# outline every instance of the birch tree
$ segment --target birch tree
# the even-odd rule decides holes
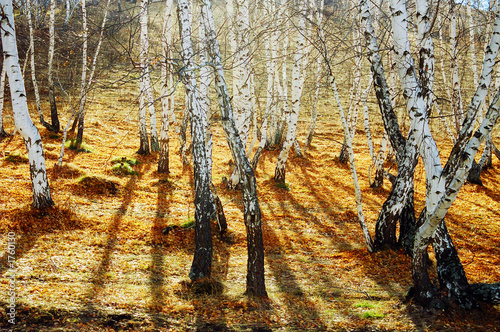
[[[426,184],[425,208],[420,215],[414,242],[412,271],[414,286],[410,293],[419,302],[425,305],[437,304],[438,295],[429,277],[427,269],[427,249],[432,239],[438,263],[438,278],[440,283],[459,304],[468,308],[476,307],[475,293],[479,288],[484,296],[480,299],[494,303],[500,300],[498,285],[469,287],[466,277],[444,223],[444,218],[464,182],[480,143],[491,130],[499,116],[500,92],[496,96],[482,124],[473,135],[478,106],[483,102],[491,79],[492,66],[497,55],[500,39],[500,20],[498,16],[492,39],[484,58],[482,73],[477,90],[465,115],[457,141],[444,168],[441,165],[439,151],[430,131],[427,107],[432,104],[426,103],[423,91],[424,79],[416,77],[413,59],[411,55],[408,35],[406,7],[403,0],[392,0],[390,4],[394,46],[397,69],[403,90],[411,123],[407,141],[404,150],[405,155],[411,157],[410,161],[415,165],[418,154],[422,157],[425,168]],[[427,3],[417,5],[417,11],[423,14],[417,23],[425,31],[427,13]],[[425,58],[419,62],[425,69],[429,64]],[[414,167],[406,167],[410,173],[414,172]],[[428,29],[423,36],[430,35]],[[427,44],[430,49],[433,44]],[[405,167],[405,163],[399,167]]]
[[[237,51],[235,56],[236,66],[233,70],[233,101],[235,113],[235,119],[241,140],[245,148],[249,136],[252,112],[253,108],[251,88],[251,67],[252,59],[249,39],[250,35],[250,23],[249,0],[234,0],[236,7],[236,24],[237,30],[236,37]],[[228,182],[229,189],[234,189],[240,184],[240,176],[236,168]]]
[[[5,131],[3,123],[4,100],[5,96],[5,90],[6,72],[5,61],[2,61],[2,67],[0,77],[0,140],[5,137],[9,136],[9,134]]]
[[[41,107],[41,100],[39,91],[38,82],[36,76],[35,54],[34,35],[34,26],[32,16],[32,11],[31,0],[26,0],[26,15],[28,23],[29,33],[29,50],[31,78],[34,92],[37,112],[38,112],[41,124],[49,130],[56,132],[60,129],[46,122],[44,119],[43,111]]]
[[[150,75],[148,25],[148,4],[149,0],[141,0],[141,9],[139,18],[140,28],[140,59],[141,75],[139,97],[140,144],[139,154],[149,154],[149,148],[150,146],[152,151],[159,151],[159,146],[156,125],[156,114],[150,79]],[[149,111],[150,127],[150,134],[151,140],[149,143],[148,141],[146,125],[146,105]]]
[[[88,34],[87,17],[85,0],[82,0],[83,34],[84,42],[82,56],[82,67],[81,86],[79,107],[77,121],[78,119],[78,130],[75,145],[79,149],[83,141],[84,124],[84,120],[86,112],[86,99],[94,80],[94,77],[102,43],[109,10],[109,5],[111,0],[107,0],[105,6],[103,19],[101,26],[99,38],[92,60],[89,74],[87,79],[87,74]]]
[[[186,90],[187,106],[191,113],[191,131],[193,142],[193,161],[195,188],[195,252],[189,276],[193,281],[205,278],[210,277],[211,273],[212,253],[212,244],[210,222],[213,211],[214,204],[210,189],[211,174],[209,174],[208,161],[206,154],[205,143],[206,114],[200,105],[199,92],[194,71],[193,57],[194,55],[191,38],[191,25],[188,0],[177,0],[179,29],[182,51],[181,53],[184,66],[181,75]]]
[[[39,209],[49,207],[54,205],[50,192],[46,171],[42,142],[38,131],[30,117],[27,104],[26,92],[23,79],[20,68],[17,47],[13,8],[11,0],[6,0],[1,3],[2,14],[1,17],[1,35],[4,59],[11,92],[12,107],[14,115],[15,128],[14,132],[19,132],[23,139],[28,153],[33,194],[33,207]]]
[[[220,108],[223,127],[232,155],[241,178],[241,186],[243,195],[244,213],[244,220],[247,233],[247,249],[248,253],[247,266],[246,293],[248,295],[267,297],[264,275],[264,253],[263,238],[261,226],[261,212],[257,195],[257,187],[254,172],[246,155],[244,146],[239,134],[233,115],[231,101],[225,79],[224,74],[219,46],[216,33],[210,2],[209,0],[199,0],[202,7],[203,19],[203,23],[206,27],[209,48],[215,75],[215,86],[217,93]]]
[[[51,114],[51,119],[52,127],[54,131],[59,132],[60,126],[55,96],[53,74],[53,63],[55,47],[55,20],[56,0],[50,0],[49,23],[49,39],[48,62],[48,66],[47,73],[48,79],[49,99]]]
[[[289,152],[296,139],[296,131],[298,118],[301,102],[302,93],[304,80],[304,76],[302,72],[303,68],[305,37],[305,25],[304,0],[298,0],[297,7],[299,15],[297,25],[298,32],[296,39],[296,50],[294,56],[292,75],[292,90],[291,94],[292,105],[289,116],[287,133],[285,141],[279,155],[275,170],[274,180],[280,183],[285,181],[286,164]]]
[[[169,87],[173,89],[172,82],[172,69],[170,61],[172,53],[171,51],[172,43],[173,15],[173,0],[167,0],[166,3],[163,22],[162,35],[162,53],[163,59],[161,63],[161,84],[162,88],[161,93],[161,103],[162,107],[161,112],[161,126],[159,138],[159,150],[158,173],[169,173],[169,129],[170,119],[169,115],[173,108],[174,98],[173,91],[169,93]]]

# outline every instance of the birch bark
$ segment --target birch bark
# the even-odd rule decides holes
[[[3,124],[3,115],[4,105],[5,91],[6,71],[5,61],[2,61],[2,67],[0,77],[0,140],[5,137],[9,136],[9,135],[5,130]]]
[[[149,111],[150,127],[150,142],[151,152],[159,151],[159,147],[157,131],[156,114],[153,95],[152,92],[150,75],[149,48],[148,23],[148,14],[149,0],[141,0],[140,27],[140,51],[141,73],[142,91],[140,92],[146,95],[143,97],[147,102],[147,106]]]
[[[94,76],[101,47],[104,35],[104,31],[109,11],[109,5],[111,0],[107,0],[105,6],[103,20],[101,24],[101,28],[99,37],[97,45],[91,63],[90,72],[87,79],[86,75],[87,65],[87,33],[86,10],[85,11],[85,19],[84,36],[85,40],[84,45],[84,56],[83,65],[85,69],[82,68],[82,89],[80,97],[80,101],[78,115],[78,130],[76,142],[76,146],[78,149],[83,141],[84,121],[86,113],[86,99],[94,80]],[[85,0],[82,3],[82,9],[84,5]]]
[[[237,168],[241,177],[241,183],[243,195],[244,213],[244,218],[247,235],[247,248],[248,252],[247,269],[246,294],[267,297],[265,284],[264,263],[264,251],[261,218],[261,212],[257,195],[257,190],[255,176],[247,157],[233,117],[233,113],[230,99],[224,75],[219,45],[217,40],[215,26],[212,14],[210,0],[200,0],[200,4],[202,5],[203,21],[206,26],[209,47],[214,70],[215,82],[221,113],[222,123],[231,152]]]
[[[184,68],[181,74],[186,89],[187,103],[187,107],[191,113],[191,131],[193,142],[193,162],[195,185],[195,252],[189,276],[193,281],[210,277],[211,273],[212,255],[212,244],[210,222],[213,211],[214,204],[210,190],[211,177],[209,171],[205,145],[206,114],[202,109],[200,104],[198,87],[194,73],[193,56],[194,55],[191,38],[191,24],[188,0],[178,0],[178,18]]]
[[[59,132],[60,126],[58,115],[56,102],[55,97],[54,85],[52,72],[55,47],[55,20],[56,0],[50,0],[49,28],[49,39],[48,62],[48,80],[49,96],[49,100],[51,112],[51,120],[52,126],[55,132]]]
[[[38,131],[31,119],[29,114],[24,83],[20,68],[17,47],[13,8],[11,0],[4,0],[0,5],[2,9],[1,22],[1,35],[4,59],[11,92],[12,106],[15,124],[15,129],[23,138],[28,154],[33,194],[33,207],[39,209],[52,206],[54,203],[51,197],[46,171],[42,142]]]
[[[159,138],[159,150],[158,173],[169,173],[169,127],[170,121],[169,116],[174,97],[173,92],[169,92],[169,77],[171,74],[170,58],[172,57],[170,48],[172,47],[173,11],[173,0],[167,0],[166,3],[163,21],[162,36],[162,54],[163,58],[161,64],[161,84],[162,88],[161,93],[161,103],[162,107],[161,114],[161,126]]]
[[[279,183],[285,183],[285,178],[286,164],[289,152],[296,139],[296,130],[301,101],[303,87],[304,77],[302,73],[303,67],[302,63],[304,58],[305,32],[304,0],[298,0],[298,8],[299,16],[297,25],[298,33],[296,39],[296,50],[294,56],[294,61],[292,73],[292,105],[290,113],[286,138],[279,155],[275,170],[274,180]]]

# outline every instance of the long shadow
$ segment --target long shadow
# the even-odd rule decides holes
[[[35,210],[29,205],[28,205],[9,211],[3,214],[0,219],[7,221],[7,226],[3,235],[7,235],[7,233],[11,232],[15,233],[16,240],[15,245],[15,260],[18,260],[28,253],[36,244],[39,237],[59,231],[69,231],[83,229],[89,226],[94,222],[74,213],[68,209],[61,208],[57,205],[53,207],[42,210]],[[9,268],[8,259],[9,253],[5,245],[5,252],[0,259],[0,274],[5,273]]]
[[[129,179],[124,189],[125,193],[122,203],[118,208],[114,217],[108,229],[105,250],[100,261],[99,267],[95,271],[90,279],[90,284],[91,284],[83,302],[82,312],[80,317],[82,321],[91,321],[99,313],[93,302],[96,297],[105,288],[105,275],[109,268],[112,258],[112,254],[117,243],[117,235],[120,229],[120,225],[124,215],[127,213],[128,208],[134,197],[136,183],[141,176],[134,176]],[[141,169],[140,174],[145,171],[145,169]]]
[[[165,258],[163,250],[162,231],[165,227],[164,219],[169,216],[170,208],[170,203],[173,192],[175,189],[167,177],[158,181],[157,204],[157,209],[152,232],[153,239],[151,248],[152,266],[150,270],[149,281],[149,285],[151,296],[151,303],[148,309],[152,318],[154,327],[154,331],[158,331],[162,326],[165,323],[163,317],[159,314],[162,310],[165,304],[164,291],[163,287],[165,283]]]

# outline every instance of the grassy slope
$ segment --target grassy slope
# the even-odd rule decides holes
[[[226,190],[221,179],[231,173],[230,156],[219,123],[214,125],[214,182],[224,205],[231,233],[224,239],[215,238],[213,276],[225,286],[222,294],[197,296],[185,287],[193,250],[193,229],[177,230],[164,237],[160,231],[167,225],[180,224],[193,217],[193,185],[191,168],[180,165],[177,136],[172,134],[171,174],[167,176],[156,173],[157,156],[142,157],[133,155],[138,147],[137,127],[134,101],[121,98],[128,89],[132,97],[134,85],[97,91],[88,112],[86,142],[93,152],[80,154],[67,149],[63,169],[55,169],[60,141],[42,129],[50,183],[57,207],[41,215],[30,210],[31,197],[28,164],[2,161],[0,220],[1,233],[16,232],[17,293],[18,329],[42,330],[64,326],[64,330],[136,329],[141,326],[147,329],[202,330],[248,330],[255,326],[276,330],[375,329],[385,330],[450,329],[492,330],[500,325],[499,307],[486,307],[483,312],[465,313],[457,309],[431,316],[404,300],[405,293],[411,285],[410,261],[402,252],[386,251],[369,255],[365,249],[355,213],[352,184],[348,168],[335,162],[342,134],[328,101],[323,101],[316,139],[304,158],[291,158],[288,165],[287,182],[290,190],[277,187],[272,179],[278,151],[265,151],[257,171],[266,251],[266,282],[270,299],[266,303],[244,297],[246,258],[246,247],[240,193]],[[498,209],[499,162],[495,159],[495,169],[484,174],[484,187],[466,185],[447,217],[450,229],[471,282],[492,282],[500,280],[500,220]],[[355,147],[366,215],[372,234],[377,212],[388,192],[388,184],[379,190],[370,190],[367,179],[368,165],[366,143],[360,132]],[[111,160],[117,156],[134,156],[142,163],[132,167],[141,174],[134,176],[121,176],[113,173]],[[0,142],[0,151],[24,154],[25,150],[20,137]],[[416,200],[417,208],[421,208],[425,188],[423,169],[417,171]],[[81,181],[81,175],[100,177],[101,182]],[[2,250],[2,274],[6,276],[6,253]],[[8,282],[3,277],[0,291],[6,295]],[[301,132],[306,129],[307,119],[300,122]],[[7,116],[7,129],[12,130],[11,118]],[[4,311],[1,325],[7,327]]]

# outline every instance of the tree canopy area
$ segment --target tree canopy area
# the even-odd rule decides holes
[[[1,0],[0,149],[0,327],[15,331],[395,331],[445,330],[492,331],[500,330],[500,136],[496,125],[500,114],[500,14],[498,2],[451,1],[196,0],[128,1],[94,0]]]

